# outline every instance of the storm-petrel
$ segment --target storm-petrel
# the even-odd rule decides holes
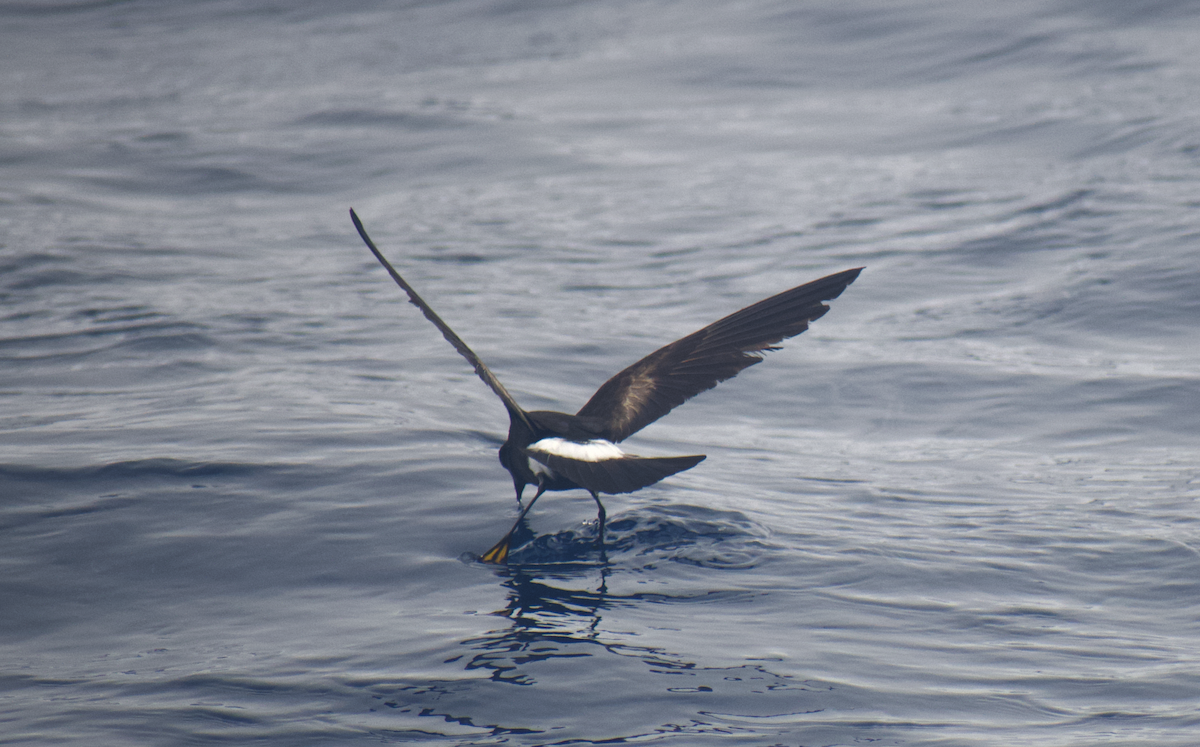
[[[536,485],[537,492],[507,534],[481,558],[484,562],[506,563],[512,536],[529,510],[545,491],[580,489],[588,491],[598,506],[598,542],[602,548],[606,513],[598,493],[631,493],[698,464],[706,455],[645,458],[623,452],[617,444],[664,415],[677,406],[762,360],[762,352],[778,349],[775,343],[799,334],[830,309],[823,302],[837,298],[864,268],[845,270],[783,292],[742,309],[698,331],[662,347],[609,379],[575,415],[554,411],[524,411],[483,362],[396,271],[371,240],[353,209],[349,212],[360,237],[398,285],[504,403],[510,418],[508,438],[498,451],[501,464],[510,472],[519,503],[526,485]]]

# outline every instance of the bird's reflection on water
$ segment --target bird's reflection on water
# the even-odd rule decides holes
[[[525,526],[518,533],[511,564],[495,571],[508,592],[506,607],[491,614],[509,619],[510,625],[462,642],[474,652],[465,665],[468,670],[487,669],[495,681],[524,685],[536,684],[526,665],[558,658],[576,658],[604,653],[639,658],[657,672],[700,671],[697,663],[659,649],[629,644],[630,632],[605,631],[604,614],[617,608],[633,609],[649,603],[689,602],[699,598],[715,601],[723,592],[697,589],[690,593],[671,597],[660,592],[612,593],[608,582],[615,572],[629,572],[628,561],[638,558],[638,568],[651,569],[664,562],[729,568],[755,564],[766,534],[741,513],[701,507],[674,506],[647,508],[609,522],[609,540],[601,550],[596,549],[594,524],[580,530],[537,536]],[[610,555],[622,563],[619,567],[610,562]]]
[[[599,646],[610,651],[620,647],[602,640],[601,624],[604,611],[614,605],[629,602],[608,595],[607,578],[611,570],[606,563],[598,568],[600,578],[595,591],[555,587],[521,570],[510,571],[503,584],[509,591],[507,607],[492,614],[510,619],[510,626],[491,631],[479,637],[462,642],[476,652],[466,664],[466,670],[489,669],[493,681],[524,685],[536,684],[533,676],[521,669],[525,665],[554,658],[591,656],[594,652],[591,647]]]
[[[594,590],[559,587],[523,570],[511,570],[502,584],[510,591],[506,607],[492,614],[509,619],[510,625],[462,642],[475,652],[465,664],[467,670],[488,670],[492,681],[529,686],[539,684],[527,666],[557,659],[572,659],[607,654],[641,660],[648,674],[687,676],[689,681],[663,687],[667,692],[712,692],[716,687],[744,683],[757,692],[809,689],[788,676],[770,672],[764,664],[756,663],[730,667],[707,667],[693,658],[653,647],[635,645],[617,640],[618,634],[626,638],[630,634],[606,630],[603,625],[605,611],[620,607],[635,607],[646,603],[669,601],[663,594],[614,595],[608,591],[608,579],[613,569],[605,563],[593,568],[598,575]]]
[[[396,688],[394,680],[370,685],[374,697],[398,717],[418,716],[421,733],[431,733],[428,722],[444,721],[448,736],[465,728],[480,736],[497,739],[561,729],[597,736],[595,741],[652,737],[665,733],[727,733],[747,730],[737,719],[811,711],[829,687],[772,671],[774,658],[706,663],[698,650],[676,651],[689,615],[680,610],[747,604],[760,592],[714,588],[712,570],[754,568],[770,544],[768,531],[740,512],[688,505],[642,506],[610,521],[604,553],[596,550],[594,526],[540,536],[523,527],[508,566],[483,565],[505,591],[504,605],[483,618],[497,621],[487,631],[459,641],[464,652],[442,662],[458,672]],[[579,698],[623,710],[627,720],[582,723],[575,717]],[[670,701],[630,700],[632,690],[671,694]],[[647,578],[674,580],[647,587],[639,583],[644,572]],[[719,698],[725,714],[710,711]]]

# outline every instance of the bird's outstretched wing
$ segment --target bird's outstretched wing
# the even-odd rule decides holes
[[[619,442],[663,416],[680,404],[762,360],[761,352],[775,349],[774,344],[805,331],[810,322],[825,314],[830,307],[821,302],[836,299],[864,268],[856,268],[831,275],[778,294],[736,312],[696,332],[659,349],[615,375],[602,386],[577,414],[603,424],[601,434],[610,441]]]
[[[433,323],[441,332],[444,338],[470,363],[481,380],[491,388],[504,403],[512,418],[521,420],[532,433],[533,429],[525,413],[485,364],[477,356],[397,272],[378,249],[368,235],[355,211],[351,208],[350,213],[353,222],[360,236],[370,250],[395,281],[408,295],[411,303],[419,308],[427,319]]]

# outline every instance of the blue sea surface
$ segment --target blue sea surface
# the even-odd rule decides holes
[[[1196,745],[1200,740],[1200,4],[1179,0],[672,1],[274,2],[0,1],[0,745],[348,744],[543,745]],[[390,259],[527,408],[575,412],[608,377],[654,349],[764,297],[850,266],[867,268],[809,331],[627,441],[642,455],[708,454],[699,466],[631,495],[605,497],[610,525],[599,551],[594,503],[583,490],[545,495],[532,512],[507,567],[473,561],[509,528],[519,508],[496,453],[509,425],[503,406],[392,282],[355,235],[351,206]]]

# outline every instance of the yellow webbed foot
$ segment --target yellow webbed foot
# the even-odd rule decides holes
[[[481,556],[480,560],[485,563],[500,564],[506,564],[511,540],[511,533],[503,538],[494,546]]]

